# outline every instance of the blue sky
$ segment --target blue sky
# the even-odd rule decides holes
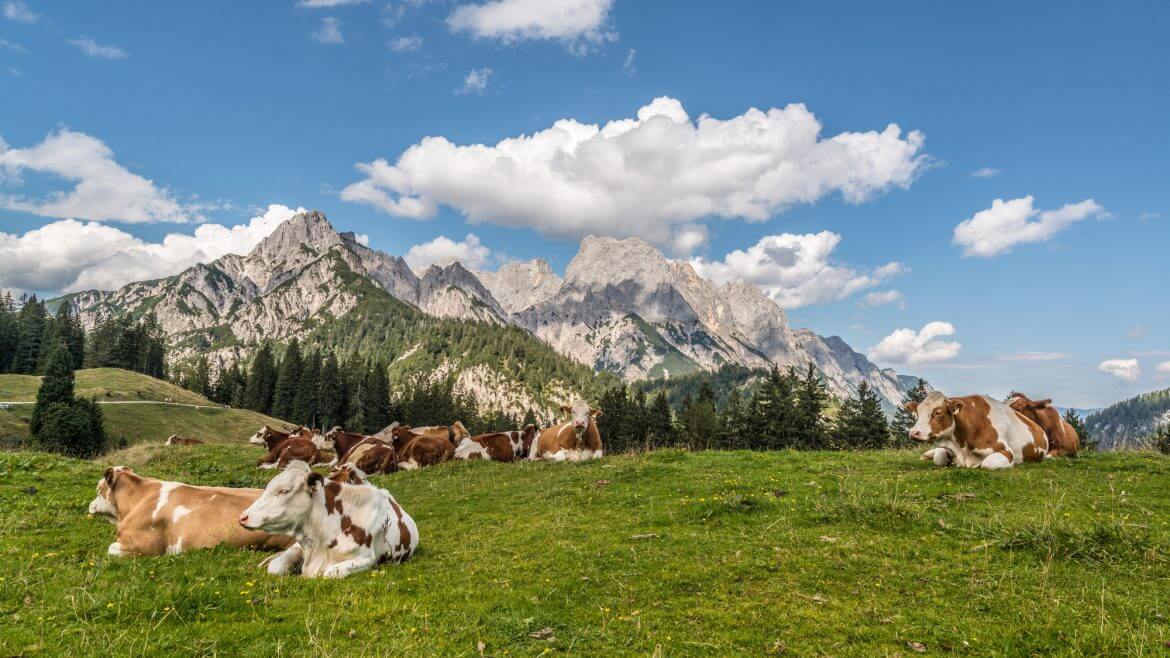
[[[787,304],[793,324],[840,336],[884,365],[925,376],[946,392],[1003,394],[1015,387],[1066,405],[1095,406],[1170,384],[1170,312],[1165,251],[1170,241],[1170,9],[1165,3],[701,2],[652,3],[621,0],[390,2],[38,3],[3,0],[0,9],[0,286],[49,292],[181,266],[183,260],[246,247],[269,224],[251,221],[272,204],[323,209],[339,229],[368,234],[371,246],[399,255],[444,235],[452,241],[414,250],[415,263],[452,252],[494,268],[503,259],[545,257],[561,272],[586,232],[642,236],[718,279],[749,278]],[[555,122],[571,118],[585,126],[635,118],[645,106],[645,120],[616,137],[584,135],[573,154],[549,155],[532,142],[517,146],[518,171],[499,169],[500,140],[550,132]],[[811,142],[789,141],[811,128],[821,127]],[[203,222],[200,241],[163,237],[193,234]],[[385,170],[360,170],[383,158]]]

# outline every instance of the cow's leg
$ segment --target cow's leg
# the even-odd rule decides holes
[[[108,555],[114,557],[126,557],[131,554],[124,548],[120,542],[116,541],[109,545],[108,550]]]
[[[556,452],[551,454],[546,455],[546,460],[558,462],[565,462],[568,458],[567,451],[562,448]]]
[[[1013,460],[1004,454],[1004,451],[998,450],[993,452],[983,459],[978,467],[989,470],[1000,470],[1012,467]]]
[[[298,571],[303,561],[303,549],[299,543],[295,543],[284,551],[280,553],[270,557],[261,563],[261,567],[267,564],[267,570],[270,575],[286,575]]]
[[[353,573],[366,570],[374,566],[377,561],[373,551],[367,550],[357,557],[349,560],[345,560],[331,565],[327,568],[322,575],[326,578],[344,578]]]

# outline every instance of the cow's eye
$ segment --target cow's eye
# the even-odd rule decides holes
[[[277,492],[277,495],[285,495],[289,493],[291,491],[288,489],[282,489]]]

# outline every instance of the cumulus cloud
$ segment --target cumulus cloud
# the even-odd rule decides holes
[[[861,306],[869,308],[890,304],[897,304],[899,308],[906,309],[905,295],[900,291],[896,290],[888,290],[886,291],[877,291],[869,293],[861,300]]]
[[[445,265],[456,260],[468,269],[475,270],[484,270],[493,260],[492,250],[480,243],[478,236],[468,233],[462,241],[456,242],[445,236],[439,236],[428,242],[411,247],[404,257],[408,265],[417,272],[421,272],[433,264]]]
[[[343,189],[342,199],[369,204],[391,215],[419,219],[433,216],[441,203],[461,211],[470,221],[531,228],[550,236],[577,239],[590,234],[643,238],[658,245],[673,247],[680,225],[697,237],[696,221],[711,216],[762,221],[796,204],[811,203],[831,194],[839,194],[849,203],[862,203],[893,187],[908,188],[927,163],[923,135],[915,130],[904,136],[893,123],[882,130],[822,137],[820,121],[801,103],[762,111],[754,108],[725,121],[704,115],[693,121],[678,100],[662,96],[638,110],[636,118],[623,118],[599,126],[565,118],[537,133],[505,139],[494,145],[457,145],[443,137],[428,137],[404,151],[392,166],[385,158],[356,165],[368,178]]]
[[[1031,351],[1024,351],[1012,354],[1006,355],[1001,359],[1008,361],[1033,362],[1041,362],[1063,360],[1070,358],[1069,354],[1061,352]]]
[[[340,20],[335,17],[324,17],[318,30],[312,34],[313,39],[323,44],[339,44],[344,43],[344,38],[340,28]]]
[[[463,85],[454,91],[458,95],[482,95],[486,90],[490,79],[493,73],[492,69],[487,67],[470,70],[464,78]]]
[[[106,59],[124,59],[128,57],[128,53],[118,46],[98,44],[94,39],[84,35],[82,35],[76,38],[68,40],[68,43],[78,48],[82,53],[91,58]]]
[[[168,190],[156,187],[153,181],[131,172],[114,160],[113,151],[101,141],[87,134],[63,129],[49,135],[37,145],[22,149],[10,148],[0,138],[0,189],[17,185],[25,172],[46,174],[77,183],[71,190],[53,192],[39,199],[0,192],[0,207],[47,217],[69,217],[101,221],[150,222],[162,221],[179,222],[201,219],[196,209],[179,203]]]
[[[861,290],[872,287],[904,270],[899,263],[888,264],[867,273],[833,263],[832,254],[841,241],[841,236],[833,232],[823,231],[815,234],[786,234],[767,236],[746,250],[736,250],[726,255],[722,261],[709,261],[702,258],[693,258],[690,263],[701,275],[718,283],[741,280],[755,284],[779,304],[787,309],[841,300]]]
[[[1005,201],[998,199],[994,200],[991,208],[979,212],[954,227],[953,243],[964,247],[964,255],[988,258],[1009,253],[1017,244],[1043,242],[1073,224],[1090,217],[1107,218],[1109,213],[1092,199],[1066,205],[1056,210],[1042,211],[1033,207],[1033,196],[1029,196]]]
[[[32,12],[24,2],[20,0],[10,0],[3,3],[3,15],[10,21],[29,24],[36,22],[40,16]]]
[[[389,42],[389,48],[395,52],[412,52],[421,49],[423,42],[422,37],[412,34],[413,35],[404,36],[393,39]]]
[[[991,178],[1003,173],[1001,169],[989,167],[984,167],[973,171],[970,175],[971,177],[980,178]]]
[[[635,64],[635,60],[637,52],[636,49],[630,49],[627,54],[623,62],[622,71],[629,77],[633,77],[636,73],[637,69]]]
[[[1101,362],[1098,367],[1099,371],[1106,373],[1123,381],[1131,382],[1135,381],[1140,377],[1141,369],[1137,359],[1110,359]]]
[[[1170,361],[1164,361],[1156,366],[1156,371],[1160,377],[1170,376]]]
[[[90,289],[114,289],[131,282],[173,275],[197,263],[208,262],[228,253],[246,253],[284,221],[303,209],[294,210],[281,205],[271,205],[263,215],[253,217],[248,223],[232,226],[208,223],[198,226],[192,234],[169,233],[159,242],[148,242],[109,225],[72,219],[59,220],[19,235],[0,232],[0,287],[49,292],[68,292]]]
[[[961,349],[961,343],[941,340],[956,333],[955,327],[947,322],[936,321],[926,324],[918,333],[909,328],[897,329],[869,350],[869,358],[876,362],[895,364],[921,364],[942,362],[952,359],[958,355]]]
[[[447,19],[447,25],[452,31],[470,33],[474,38],[493,39],[509,44],[525,40],[557,40],[566,44],[572,52],[581,54],[600,44],[615,40],[618,36],[609,26],[607,19],[614,0],[493,0],[480,4],[467,4],[456,8]]]

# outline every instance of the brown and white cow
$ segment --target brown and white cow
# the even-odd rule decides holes
[[[530,449],[528,459],[533,460],[566,461],[583,461],[603,457],[603,446],[595,418],[602,415],[602,410],[592,408],[585,402],[579,401],[570,406],[562,406],[561,411],[569,415],[569,420],[542,430]]]
[[[1049,449],[1046,456],[1053,458],[1064,456],[1076,457],[1079,451],[1079,437],[1076,431],[1051,404],[1051,399],[1035,401],[1021,393],[1013,391],[1008,401],[1008,405],[1040,426],[1044,431],[1048,439]]]
[[[377,438],[343,431],[339,428],[333,428],[328,434],[336,450],[337,457],[332,464],[337,466],[352,465],[369,475],[393,472],[397,467],[397,453],[393,446]]]
[[[509,462],[526,458],[537,433],[537,427],[531,424],[520,430],[485,434],[463,438],[455,448],[454,458],[464,460],[481,459],[491,461]]]
[[[181,437],[178,435],[172,435],[166,440],[164,445],[171,446],[188,446],[201,445],[205,443],[204,441],[198,439]]]
[[[325,463],[327,459],[322,453],[318,442],[295,433],[285,438],[273,440],[266,454],[257,461],[258,467],[264,469],[282,468],[294,461],[303,461],[309,464]]]
[[[392,446],[397,454],[397,468],[404,470],[412,470],[440,463],[452,459],[454,451],[454,446],[446,434],[440,436],[435,433],[423,434],[418,433],[404,426],[398,426],[392,431],[393,441]]]
[[[952,398],[934,390],[920,403],[909,402],[905,407],[916,414],[916,422],[909,432],[909,437],[914,440],[933,443],[935,447],[923,454],[922,458],[943,466],[953,463],[960,466],[998,470],[1026,461],[1039,461],[1043,459],[1048,447],[1047,438],[1040,427],[1002,402],[983,395],[974,395]]]
[[[293,542],[291,538],[265,532],[244,530],[237,522],[238,515],[259,497],[261,490],[236,488],[195,486],[141,477],[126,467],[108,468],[97,484],[97,495],[88,507],[89,514],[104,516],[117,526],[117,540],[108,547],[109,555],[122,557],[173,554],[225,544],[237,547],[259,549],[281,549],[289,547]]]
[[[262,446],[269,450],[277,443],[289,438],[308,438],[321,450],[332,450],[332,445],[326,435],[322,435],[319,431],[302,426],[288,432],[265,425],[249,438],[249,443]]]
[[[297,541],[285,551],[268,561],[268,572],[275,575],[298,571],[306,577],[342,578],[385,562],[399,563],[409,558],[417,547],[419,536],[416,524],[389,492],[364,482],[356,484],[326,479],[303,462],[294,462],[271,480],[259,498],[239,515],[238,522],[243,528],[290,535]]]

